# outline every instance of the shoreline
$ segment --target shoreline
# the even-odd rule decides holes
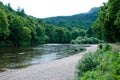
[[[75,69],[79,59],[81,59],[82,55],[85,53],[89,52],[93,51],[92,52],[96,51],[97,47],[97,45],[91,45],[91,47],[86,47],[86,51],[82,52],[78,54],[73,55],[68,57],[56,60],[47,62],[45,63],[32,65],[28,67],[20,69],[10,69],[4,72],[1,72],[0,75],[0,80],[70,80],[74,78],[75,76],[74,71],[75,73]]]

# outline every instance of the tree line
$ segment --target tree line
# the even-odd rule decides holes
[[[10,3],[6,4],[8,5],[3,5],[2,1],[1,3],[0,1],[0,46],[21,46],[36,45],[46,43],[70,43],[71,41],[71,40],[75,39],[79,36],[85,36],[86,32],[86,30],[80,28],[72,27],[59,27],[46,22],[45,20],[26,15],[25,10],[18,7],[17,11],[13,10],[10,5]]]
[[[53,24],[54,25],[62,27],[77,27],[85,29],[87,29],[91,27],[93,23],[96,19],[98,17],[97,13],[99,12],[99,8],[97,7],[95,7],[90,10],[90,11],[86,13],[82,13],[70,16],[63,16],[51,17],[43,19],[46,20],[46,21]]]

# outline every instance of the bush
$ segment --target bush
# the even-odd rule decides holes
[[[76,74],[77,72],[77,76],[83,76],[85,72],[94,70],[96,67],[100,62],[97,61],[98,56],[100,55],[102,51],[101,50],[97,50],[96,53],[88,53],[84,55],[83,55],[82,59],[78,62],[77,69]]]
[[[111,51],[112,49],[112,47],[108,44],[106,44],[104,48],[104,51]]]
[[[76,42],[77,41],[73,40],[72,39],[71,44],[76,44]]]
[[[98,44],[98,48],[101,49],[103,49],[103,45],[102,44]]]
[[[98,49],[97,51],[93,53],[85,54],[82,59],[78,62],[77,68],[77,72],[76,70],[78,78],[76,79],[83,80],[120,80],[120,54],[119,52],[115,52],[111,51],[111,46],[107,44],[108,45],[104,45],[103,49]]]
[[[85,75],[81,77],[80,80],[96,80],[93,78],[96,78],[97,74],[97,72],[95,71],[88,71],[84,74]]]
[[[72,44],[98,44],[96,43],[102,42],[98,39],[93,37],[89,38],[85,36],[86,37],[78,37],[74,40],[71,41]]]

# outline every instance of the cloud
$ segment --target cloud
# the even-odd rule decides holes
[[[93,7],[97,7],[103,4],[102,3],[102,2],[106,2],[109,0],[0,0],[1,1],[5,3],[6,3],[10,2],[11,6],[16,10],[18,7],[19,5],[22,8],[24,8],[25,12],[30,15],[32,15],[36,17],[40,17],[40,18],[53,16],[66,15],[70,15],[79,13],[86,12],[91,8]]]

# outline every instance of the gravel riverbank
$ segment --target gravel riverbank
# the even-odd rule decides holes
[[[57,60],[51,61],[46,63],[33,65],[29,67],[21,69],[11,69],[4,72],[1,72],[0,75],[0,80],[72,80],[74,77],[75,68],[78,61],[82,56],[85,53],[93,51],[91,52],[93,52],[97,49],[97,45],[91,45],[91,47],[87,47],[87,50],[86,51],[72,56],[65,58]]]

